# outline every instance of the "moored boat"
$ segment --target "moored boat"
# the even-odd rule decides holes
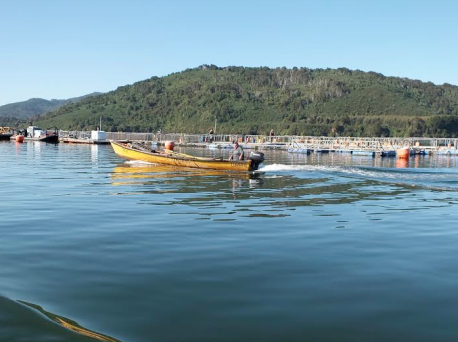
[[[37,137],[30,138],[30,140],[34,140],[43,142],[52,143],[57,143],[59,142],[59,138],[57,132],[49,131],[45,130],[42,134]]]
[[[264,160],[264,155],[260,152],[251,152],[249,158],[245,160],[226,160],[222,158],[214,158],[198,157],[181,153],[177,153],[170,149],[166,149],[160,152],[151,149],[140,143],[124,143],[111,141],[111,145],[115,153],[120,157],[133,160],[139,160],[152,163],[172,165],[195,168],[220,170],[233,171],[256,171]]]
[[[13,134],[10,129],[9,127],[0,127],[0,140],[9,140],[10,138]]]
[[[99,131],[91,131],[91,136],[81,137],[70,136],[70,135],[66,136],[62,136],[59,140],[62,142],[72,144],[108,144],[111,142],[110,141],[106,139],[106,133],[107,132],[98,130]]]
[[[27,135],[25,139],[25,140],[40,141],[50,143],[58,143],[59,141],[59,137],[57,129],[51,130],[42,130],[39,128],[35,126],[29,126],[27,129]]]

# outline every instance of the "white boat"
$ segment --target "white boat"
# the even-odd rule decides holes
[[[310,150],[303,144],[293,141],[288,147],[287,151],[290,153],[306,154],[310,153]]]

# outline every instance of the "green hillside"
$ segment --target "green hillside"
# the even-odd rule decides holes
[[[68,102],[65,100],[47,100],[39,98],[33,98],[26,101],[4,105],[0,107],[0,117],[14,117],[20,119],[25,119],[36,115],[41,114],[54,110]]]
[[[59,100],[55,99],[51,100],[47,100],[39,98],[34,98],[24,101],[0,106],[0,123],[3,125],[15,125],[19,121],[28,121],[28,119],[57,109],[66,104],[77,102],[84,98],[101,94],[99,93],[92,93],[84,96],[63,100]]]
[[[353,71],[345,68],[335,69],[280,68],[274,69],[258,68],[202,66],[160,78],[156,77],[130,85],[121,87],[111,92],[65,105],[52,112],[34,119],[36,124],[68,130],[83,130],[94,129],[102,116],[104,129],[108,131],[126,131],[149,132],[160,129],[164,132],[205,133],[213,126],[216,117],[218,124],[216,133],[266,134],[273,128],[276,134],[327,135],[335,134],[350,136],[458,136],[458,87],[446,84],[440,86],[415,80],[385,76],[372,72]]]

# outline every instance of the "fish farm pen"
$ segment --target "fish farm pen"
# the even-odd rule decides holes
[[[407,147],[414,151],[421,151],[428,154],[458,154],[457,146],[458,138],[436,138],[414,137],[405,138],[397,137],[351,137],[285,136],[249,135],[231,134],[213,134],[155,133],[111,132],[106,132],[106,140],[121,141],[125,140],[155,142],[160,146],[166,141],[174,141],[177,146],[190,146],[208,148],[230,148],[231,143],[236,140],[245,148],[260,149],[275,149],[308,152],[323,152],[352,153],[362,155],[378,154],[384,151],[394,151],[398,149]],[[89,139],[91,131],[60,131],[59,135],[62,139],[70,136],[77,139]]]

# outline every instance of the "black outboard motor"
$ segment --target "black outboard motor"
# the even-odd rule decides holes
[[[262,152],[258,152],[252,151],[250,154],[249,159],[251,159],[252,160],[251,171],[253,171],[257,170],[259,166],[264,160],[264,155]]]

